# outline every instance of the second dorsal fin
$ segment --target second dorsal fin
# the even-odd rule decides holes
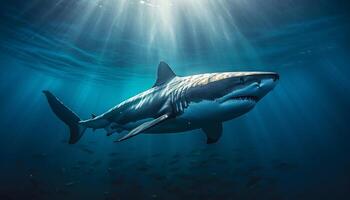
[[[172,70],[168,64],[162,61],[158,66],[157,79],[153,87],[158,86],[159,86],[166,83],[171,80],[175,77],[176,77],[176,75]]]

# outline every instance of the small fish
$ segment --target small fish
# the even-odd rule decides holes
[[[18,158],[15,162],[15,163],[17,167],[21,167],[24,166],[24,161],[19,159]]]
[[[120,153],[113,152],[108,154],[110,155],[109,156],[113,157],[118,155]]]
[[[141,166],[137,167],[137,170],[140,171],[147,171],[148,169],[148,167],[146,166]]]
[[[156,153],[154,154],[150,157],[154,157],[153,158],[161,156],[161,153]]]
[[[218,164],[226,164],[229,162],[227,160],[219,158],[213,158],[209,160],[212,162]]]
[[[38,187],[39,186],[39,182],[37,180],[34,176],[33,174],[29,174],[29,180],[31,184],[35,187]]]
[[[286,162],[280,162],[274,165],[274,167],[275,169],[283,171],[287,171],[292,170],[297,168],[297,165],[288,163]]]
[[[256,165],[257,166],[253,166],[248,169],[248,171],[253,172],[259,171],[263,169],[263,167]]]
[[[211,158],[215,158],[219,157],[219,154],[217,153],[212,153],[207,157]]]
[[[195,150],[192,150],[188,156],[197,156],[201,155],[201,151],[199,150],[193,149]]]
[[[166,177],[162,175],[156,174],[152,174],[151,177],[156,180],[161,181],[166,180]]]
[[[198,163],[197,164],[198,166],[196,167],[204,167],[208,166],[211,162],[210,160],[203,160]]]
[[[94,151],[91,150],[87,148],[82,148],[81,150],[89,154],[94,154]]]
[[[86,165],[88,163],[85,161],[78,161],[77,163],[80,165]]]
[[[93,163],[91,164],[94,166],[98,166],[103,162],[101,160],[97,160]]]
[[[173,172],[175,172],[179,170],[181,168],[179,167],[172,167],[168,169],[168,171]]]
[[[56,188],[56,193],[64,196],[69,196],[71,193],[69,191],[62,189]]]
[[[111,181],[111,184],[114,185],[120,185],[124,184],[124,178],[123,177],[119,177]]]
[[[250,176],[248,183],[246,185],[247,188],[250,188],[254,186],[259,183],[262,179],[262,177],[258,176],[252,176],[251,178]]]
[[[46,159],[48,156],[48,154],[44,153],[37,153],[39,154],[34,154],[33,153],[32,158],[39,159]]]
[[[76,165],[75,165],[71,167],[71,169],[78,170],[82,169],[81,168],[80,166]]]
[[[171,157],[174,159],[178,159],[182,156],[180,154],[176,154]]]
[[[235,163],[240,163],[244,161],[245,159],[242,157],[238,157],[234,158],[234,160]]]
[[[71,181],[73,182],[69,182],[65,183],[65,186],[71,186],[75,184],[75,182]]]
[[[193,181],[193,176],[186,174],[178,174],[177,177],[181,179],[186,180]]]
[[[179,160],[173,160],[169,162],[168,161],[168,165],[173,165],[177,163],[178,163]]]
[[[106,191],[104,193],[105,197],[106,196],[110,195],[110,192]]]
[[[60,170],[60,172],[62,175],[66,173],[67,169],[66,171],[66,168],[62,167]]]
[[[241,151],[241,148],[237,147],[235,147],[231,149],[233,150],[231,151],[237,152]]]

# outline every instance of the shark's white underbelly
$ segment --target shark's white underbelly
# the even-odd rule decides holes
[[[191,103],[184,111],[184,112],[175,118],[168,120],[149,129],[144,133],[167,133],[182,132],[191,130],[201,128],[205,125],[212,122],[220,122],[229,120],[239,116],[245,113],[247,109],[241,110],[242,102],[235,101],[229,101],[224,103],[220,103],[216,101],[202,101],[197,103]],[[133,122],[131,122],[123,126],[125,130],[131,130],[144,123],[153,119],[154,118],[149,118]]]

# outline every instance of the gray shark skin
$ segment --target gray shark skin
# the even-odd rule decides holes
[[[82,120],[71,110],[49,91],[43,91],[53,112],[70,128],[70,138],[69,143],[76,143],[81,137],[87,128],[95,129],[105,129],[108,136],[116,132],[131,131],[116,141],[122,141],[142,133],[156,134],[185,132],[196,129],[202,129],[206,135],[208,144],[217,142],[223,133],[222,123],[235,118],[244,114],[251,110],[266,94],[274,88],[279,79],[279,74],[272,72],[237,72],[209,73],[183,77],[177,76],[165,62],[160,62],[158,69],[158,77],[153,87],[131,98],[124,101],[102,114],[97,116],[93,115],[91,119]]]

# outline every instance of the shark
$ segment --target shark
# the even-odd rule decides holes
[[[157,78],[153,86],[149,89],[118,104],[114,107],[99,115],[92,114],[91,118],[83,120],[73,111],[61,102],[62,101],[48,90],[44,90],[43,92],[54,114],[68,126],[70,134],[68,143],[73,144],[78,142],[88,128],[95,130],[103,128],[106,132],[107,136],[117,133],[128,132],[114,142],[120,142],[131,138],[140,134],[156,134],[177,133],[186,132],[200,128],[205,135],[207,144],[212,144],[217,142],[221,138],[223,131],[223,123],[238,117],[248,112],[268,93],[275,87],[279,79],[279,74],[275,72],[255,72],[251,71],[237,72],[208,73],[189,76],[177,76],[168,64],[162,61],[158,66]]]

